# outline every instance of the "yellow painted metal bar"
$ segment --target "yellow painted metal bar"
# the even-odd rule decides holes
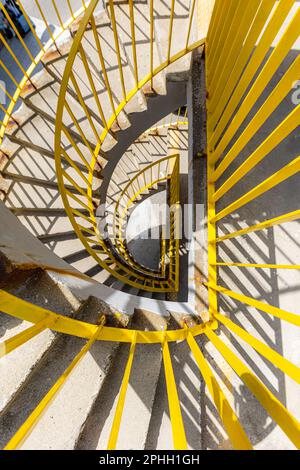
[[[116,110],[117,117],[121,112],[125,106],[127,102],[131,100],[141,88],[143,88],[147,83],[151,81],[151,73],[150,73],[140,80],[138,87],[133,88],[127,95],[126,100],[119,104],[118,108]],[[178,60],[185,56],[187,52],[191,52],[201,46],[205,44],[205,38],[204,38],[197,41],[188,47],[188,51],[184,50],[180,51],[172,56],[170,59],[170,64],[174,63]],[[162,71],[169,65],[167,60],[154,69],[153,73],[153,77],[157,75]],[[101,146],[107,135],[107,131],[105,129],[101,135],[96,150],[95,154],[99,153]],[[115,116],[112,116],[108,122],[109,129],[115,121]]]
[[[136,48],[135,24],[134,13],[134,7],[133,0],[129,0],[130,21],[131,32],[132,46],[133,59],[134,71],[134,75],[136,86],[138,86],[139,79],[138,78],[138,64]]]
[[[164,366],[166,385],[168,398],[170,417],[172,429],[174,449],[177,450],[185,450],[188,448],[184,426],[181,411],[175,379],[172,364],[168,343],[164,336],[162,343],[162,350]]]
[[[71,222],[77,234],[88,251],[95,259],[118,279],[122,280],[124,276],[115,270],[108,268],[103,261],[99,259],[99,258],[90,246],[85,242],[85,238],[82,232],[78,229],[78,225],[73,214],[67,197],[63,189],[63,183],[61,180],[60,174],[65,177],[63,170],[60,167],[59,161],[57,161],[58,177],[59,182],[65,207]],[[93,0],[89,5],[87,9],[87,13],[84,18],[74,39],[72,50],[69,56],[65,71],[65,76],[70,78],[75,57],[86,27],[91,18],[92,14],[97,2]],[[121,102],[116,110],[116,115],[120,113],[126,104],[147,82],[151,80],[151,75],[149,74],[139,81],[138,87],[133,88],[128,94],[123,102]],[[203,38],[188,47],[188,51],[182,50],[170,58],[171,64],[188,53],[204,43]],[[60,137],[59,124],[62,120],[63,102],[59,102],[57,111],[58,133],[56,133],[56,150]],[[98,141],[98,144],[95,151],[95,157],[99,153],[102,143],[107,136],[108,130],[104,129]],[[166,61],[158,67],[152,73],[156,75],[166,68],[169,63]],[[66,84],[62,84],[60,95],[60,98],[66,94],[67,83],[67,79]],[[90,171],[88,192],[91,193],[91,186],[93,179],[93,173]],[[108,128],[110,128],[115,121],[117,116],[112,116],[108,122]],[[128,279],[128,283],[137,287],[140,285],[136,282],[129,281]],[[91,164],[93,169],[96,162],[94,158]],[[145,290],[151,290],[151,287],[145,286]],[[89,209],[93,210],[92,205]],[[163,291],[162,289],[158,289],[159,291]]]
[[[209,340],[211,341],[231,367],[254,395],[269,414],[298,449],[300,448],[300,424],[279,401],[275,396],[252,372],[225,344],[215,333],[208,329],[207,329],[206,334]]]
[[[4,85],[3,86],[1,82],[0,84],[0,88],[8,98],[12,101],[14,101],[14,97],[9,93]]]
[[[95,229],[91,229],[87,227],[83,226],[78,223],[78,228],[79,226],[80,230],[91,235],[95,237],[95,240],[91,239],[86,236],[85,237],[88,243],[92,243],[93,244],[97,243],[97,235],[95,231]],[[90,222],[90,220],[87,221]]]
[[[209,50],[208,51],[208,55],[210,58],[210,49],[217,34],[218,32],[219,34],[219,28],[218,30],[220,20],[222,17],[222,10],[224,6],[224,1],[222,0],[216,0],[215,3],[213,10],[211,19],[208,30],[206,42]]]
[[[222,267],[243,267],[247,268],[266,269],[283,269],[296,270],[300,270],[300,265],[291,265],[271,264],[258,264],[238,263],[227,263],[219,262],[215,265]]]
[[[261,196],[261,195],[275,187],[294,175],[299,172],[300,168],[300,156],[299,156],[287,165],[255,187],[251,190],[245,194],[215,215],[214,220],[215,222],[223,218],[227,215],[231,213],[240,208],[246,204]]]
[[[261,0],[251,0],[251,2],[244,3],[244,1],[241,2],[240,6],[235,13],[234,18],[231,18],[231,27],[222,50],[222,58],[217,63],[215,67],[215,72],[209,85],[209,90],[212,90],[213,94],[216,93],[226,85],[231,71],[236,62],[238,56],[241,51],[244,40],[248,33],[253,20],[257,12]],[[210,103],[209,101],[208,106],[210,112]]]
[[[69,132],[67,127],[63,127],[63,132],[66,136],[72,146],[72,148],[76,150],[76,152],[80,159],[83,163],[87,170],[92,171],[91,167],[89,163],[86,159],[82,152],[78,146],[78,145],[74,140],[70,133]],[[91,152],[92,156],[93,158],[94,156],[94,155],[89,145],[88,147]],[[84,137],[84,133],[82,133],[83,135]],[[84,141],[87,139],[83,139]]]
[[[83,188],[79,186],[75,180],[67,173],[63,170],[62,172],[62,176],[67,179],[72,186],[83,196],[88,200],[90,200],[89,195],[85,192]]]
[[[0,108],[3,112],[4,114],[6,112],[6,108],[0,103]],[[12,119],[14,120],[13,117]],[[14,122],[16,122],[15,120]]]
[[[74,15],[74,11],[71,5],[70,0],[67,0],[68,7],[71,15],[73,19],[75,19]]]
[[[266,157],[269,156],[273,149],[277,146],[290,134],[298,127],[300,120],[300,105],[298,105],[280,124],[255,151],[240,165],[234,173],[230,175],[222,185],[216,192],[213,197],[215,201],[219,200],[226,193]]]
[[[43,331],[51,326],[51,319],[45,318],[39,322],[14,336],[0,343],[0,359],[6,355],[7,355],[33,338]]]
[[[8,68],[3,62],[4,61],[0,60],[0,64],[4,71],[5,71],[12,81],[17,88],[19,87],[19,83],[18,83],[13,75]],[[12,100],[13,102],[14,100],[14,96]]]
[[[56,382],[41,401],[35,409],[26,420],[13,437],[5,447],[4,450],[14,450],[18,448],[30,433],[43,413],[55,397],[75,367],[83,358],[90,349],[96,340],[97,340],[102,329],[105,321],[105,317],[102,317],[100,325],[96,327],[96,331],[95,332],[87,343],[81,350],[64,372],[63,374]]]
[[[120,196],[116,205],[115,213],[117,213],[121,201],[123,196],[127,193],[132,184],[145,174],[145,172],[154,167],[172,159],[178,159],[180,155],[170,155],[152,163],[145,168],[144,168],[137,173],[135,175],[129,182],[122,191]],[[140,194],[150,187],[167,178],[167,176],[163,176],[156,181],[152,181],[149,183],[145,182],[145,186],[139,189],[139,192],[135,194],[130,199],[125,206],[124,211],[127,210],[129,203],[134,201]]]
[[[267,85],[299,36],[300,7],[278,45],[274,50],[243,102],[243,106],[240,107],[218,146],[214,152],[212,158],[215,163],[218,160],[230,142],[256,102],[266,88]],[[268,98],[239,138],[238,140],[227,155],[226,164],[234,159],[237,154],[249,141],[254,134],[276,108],[283,99],[291,90],[291,84],[295,82],[298,78],[300,73],[300,60],[298,56],[278,84],[272,91]]]
[[[208,199],[208,276],[209,284],[217,284],[217,272],[216,263],[217,259],[216,236],[217,232],[216,228],[216,224],[214,220],[216,212],[215,205],[213,199],[213,195],[215,191],[215,187],[214,183],[208,183],[207,189]],[[217,311],[218,306],[218,302],[217,297],[215,290],[208,287],[208,296],[209,314],[212,319],[215,311]],[[208,157],[207,166],[207,172],[208,178],[212,174],[214,167],[210,163]]]
[[[208,276],[209,284],[217,284],[217,269],[216,265],[217,259],[217,248],[216,241],[217,231],[215,222],[213,221],[216,213],[215,203],[213,199],[213,195],[215,192],[215,184],[211,182],[213,173],[215,169],[215,165],[211,161],[211,154],[209,148],[207,148],[207,196],[207,215],[208,219],[207,224],[208,252]],[[214,312],[218,310],[218,297],[216,291],[208,286],[208,299],[209,317],[212,321]],[[222,20],[222,12],[224,12],[225,2],[222,1],[215,5],[215,9],[217,9],[216,15],[219,14],[220,18],[216,22],[217,28],[216,26],[215,42],[220,36],[220,31],[218,32],[224,18]],[[208,50],[207,64],[205,70],[206,83],[208,84],[210,73],[211,55],[210,48],[216,46],[212,46],[209,39],[207,46]],[[208,99],[206,100],[207,122],[207,127],[206,131],[207,137],[207,143],[210,138],[210,130],[209,122],[210,116],[207,109]]]
[[[220,118],[220,121],[215,131],[209,141],[209,146],[210,150],[214,149],[223,132],[237,107],[240,101],[271,47],[272,44],[288,13],[294,4],[294,0],[279,0],[279,1],[262,36],[251,57],[232,95],[227,105],[224,99],[220,102],[216,111],[210,118],[210,129],[214,128]]]
[[[18,100],[20,93],[24,87],[27,83],[27,81],[34,71],[36,67],[36,63],[39,63],[43,56],[44,52],[50,48],[54,41],[50,38],[44,46],[39,42],[36,33],[30,20],[26,12],[23,11],[21,2],[19,0],[19,5],[26,19],[27,20],[35,38],[39,44],[41,49],[38,53],[35,58],[35,63],[31,63],[26,71],[26,75],[24,75],[19,84],[14,94],[14,99],[10,103],[6,110],[4,109],[5,116],[3,122],[0,132],[0,141],[2,141],[5,131],[13,112],[15,105]],[[74,20],[73,18],[68,20],[64,24],[64,28],[58,31],[55,36],[56,41],[61,35],[72,23]],[[75,20],[82,12],[82,8],[75,12]]]
[[[207,37],[207,45],[210,46],[210,43],[216,31],[216,26],[219,19],[220,8],[224,3],[224,1],[222,0],[216,0],[214,6],[212,14],[211,19],[208,30]]]
[[[130,207],[142,193],[160,182],[170,179],[170,190],[171,194],[170,199],[170,207],[175,210],[173,227],[171,227],[169,253],[170,264],[174,261],[175,267],[174,280],[177,291],[179,288],[179,245],[180,239],[178,231],[180,226],[178,204],[179,206],[179,160],[178,155],[171,155],[151,164],[136,174],[129,182],[122,191],[117,201],[114,214],[114,220],[118,222],[117,226],[114,222],[114,236],[118,239],[117,248],[123,257],[127,250],[123,241],[123,235],[122,235],[126,220],[125,220]],[[160,167],[163,162],[175,161],[172,173],[166,172],[166,175],[155,180],[152,179],[153,167]],[[153,271],[147,270],[127,256],[124,257],[129,265],[134,267],[145,274],[158,277],[163,275],[163,269],[154,275]],[[140,177],[144,177],[145,182],[145,186],[139,186],[138,192],[134,188],[134,182],[139,180]],[[147,183],[145,175],[151,169],[151,181]],[[130,190],[132,190],[133,196],[130,195]],[[124,201],[124,196],[126,197],[127,201]],[[174,241],[174,250],[173,248]]]
[[[84,214],[78,210],[74,208],[72,208],[72,213],[77,217],[83,218],[85,220],[90,224],[96,229],[96,224],[92,219],[92,218]],[[96,233],[95,235],[97,235]]]
[[[115,450],[116,448],[119,431],[126,398],[126,394],[129,382],[131,370],[133,362],[136,345],[136,334],[135,332],[130,348],[129,355],[124,374],[122,384],[120,390],[119,397],[112,426],[108,444],[107,450]]]
[[[298,210],[293,212],[287,213],[275,218],[266,220],[266,221],[257,224],[238,231],[233,232],[221,237],[218,237],[216,240],[217,243],[224,241],[228,239],[235,238],[253,232],[262,230],[281,224],[294,221],[300,219],[300,210]]]
[[[187,341],[196,361],[202,376],[205,382],[211,396],[229,437],[233,445],[236,450],[252,450],[252,446],[250,441],[231,406],[214,375],[198,345],[193,337],[187,329]]]
[[[216,285],[210,285],[210,288],[223,295],[227,296],[252,307],[263,312],[274,316],[290,323],[296,326],[300,327],[300,316],[281,309],[265,303],[256,299],[231,291],[224,287]]]
[[[73,198],[74,200],[88,211],[89,211],[89,206],[86,204],[73,193],[68,190],[66,190],[66,194],[69,195],[67,196]]]
[[[167,59],[167,63],[170,64],[171,50],[172,42],[173,30],[173,26],[175,10],[175,0],[171,0],[170,13],[169,34],[168,32],[168,46]]]
[[[226,103],[230,97],[247,63],[260,34],[264,27],[275,3],[275,0],[263,0],[260,6],[255,19],[252,24],[248,35],[245,41],[241,46],[240,53],[236,62],[233,65],[233,62],[230,63],[231,71],[229,78],[226,81],[226,86],[224,86],[225,80],[220,77],[218,81],[218,85],[215,89],[212,87],[213,92],[211,101],[209,105],[210,112],[213,113],[221,100]]]
[[[219,313],[215,313],[215,318],[221,322],[224,325],[233,333],[239,337],[248,344],[271,363],[285,374],[292,378],[296,382],[300,385],[300,368],[292,363],[274,350],[247,332],[246,330],[230,320],[230,319]]]
[[[286,96],[290,93],[292,84],[296,81],[296,77],[300,75],[300,58],[299,55],[283,77],[254,117],[238,139],[223,159],[214,173],[213,178],[215,182],[235,159],[255,134],[271,115]],[[217,153],[212,157],[215,162]],[[299,21],[300,19],[300,13],[299,15]]]
[[[124,78],[123,69],[120,50],[118,34],[117,30],[117,26],[115,16],[114,5],[113,0],[109,0],[110,13],[111,17],[111,22],[113,30],[115,45],[116,52],[121,83],[124,101],[126,101],[126,91]]]

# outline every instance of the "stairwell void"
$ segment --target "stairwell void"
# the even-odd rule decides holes
[[[1,312],[0,375],[5,379],[0,394],[0,445],[7,450],[18,449],[300,449],[299,394],[300,372],[299,353],[299,227],[298,184],[299,166],[299,2],[294,0],[195,0],[87,1],[49,2],[49,7],[36,0],[32,9],[18,0],[14,18],[4,1],[0,5],[8,30],[1,35],[0,67],[5,104],[1,104],[0,205],[0,308]],[[16,26],[16,17],[28,23],[27,35]]]

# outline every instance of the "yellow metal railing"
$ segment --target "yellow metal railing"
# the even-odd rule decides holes
[[[154,33],[155,19],[154,2],[149,3],[150,28],[149,33],[150,60],[149,65],[149,72],[141,78],[139,70],[139,58],[136,51],[136,45],[134,16],[136,7],[134,2],[129,2],[129,11],[133,57],[135,86],[129,90],[125,77],[126,70],[120,47],[119,34],[116,13],[116,8],[113,1],[108,1],[108,9],[114,41],[114,51],[110,53],[110,60],[116,61],[118,73],[118,81],[121,89],[119,97],[111,87],[109,68],[104,56],[103,40],[97,28],[97,19],[94,14],[95,9],[98,4],[97,0],[92,0],[89,5],[77,32],[67,62],[60,92],[57,113],[55,139],[55,146],[56,166],[58,181],[65,208],[69,218],[78,236],[89,253],[103,268],[118,279],[136,288],[152,291],[169,292],[175,288],[167,283],[159,284],[154,288],[144,277],[138,275],[124,263],[119,261],[107,246],[98,229],[98,220],[93,199],[94,170],[99,158],[109,139],[113,128],[120,123],[122,115],[127,106],[149,82],[153,85],[153,78],[163,72],[167,67],[204,43],[202,39],[190,45],[191,27],[195,14],[195,1],[191,2],[191,8],[186,27],[187,31],[185,47],[171,56],[171,51],[175,49],[172,40],[174,35],[173,26],[176,2],[170,1],[170,13],[168,51],[166,59],[158,66],[154,68]],[[107,98],[111,108],[105,112],[102,128],[97,127],[92,119],[81,95],[79,84],[75,80],[75,70],[76,58],[83,55],[87,44],[91,40],[95,43],[98,56],[101,74],[105,83],[105,88],[99,97],[92,82],[93,72],[88,61],[82,61],[87,78],[86,82],[90,84],[90,93],[98,108]],[[84,133],[82,127],[71,108],[67,91],[69,84],[72,84],[80,100],[83,113],[83,117],[93,136],[94,148],[88,147],[86,155],[88,161],[84,163],[88,171],[87,178],[77,166],[75,160],[70,157],[63,144],[65,136],[70,140],[63,121],[66,114],[71,118],[78,132],[84,139]],[[75,199],[73,195],[65,189],[65,183],[73,185],[80,193],[80,197]],[[88,206],[88,215],[81,216],[75,206],[79,203],[85,210]],[[70,165],[69,170],[64,168],[63,160],[68,160]],[[70,142],[82,161],[82,153]],[[101,256],[94,247],[98,245]],[[77,176],[73,178],[74,170]],[[78,175],[80,184],[76,180]],[[174,244],[174,251],[178,245]],[[82,191],[82,186],[87,188]],[[88,232],[90,237],[85,237]]]
[[[179,287],[179,266],[176,266],[180,259],[177,255],[179,239],[179,209],[180,205],[179,198],[179,155],[172,155],[159,160],[149,165],[136,174],[123,189],[116,203],[114,212],[113,231],[113,238],[116,249],[128,264],[132,266],[140,272],[148,275],[149,279],[148,284],[151,278],[154,286],[164,278],[176,292]],[[126,230],[128,217],[133,206],[139,199],[158,184],[169,182],[169,193],[170,199],[167,204],[163,206],[163,211],[169,211],[165,215],[167,224],[170,217],[169,232],[164,234],[164,245],[168,241],[169,248],[166,254],[164,252],[160,272],[148,269],[136,262],[130,253],[126,240]],[[167,279],[165,279],[166,255],[168,259],[168,266],[169,274]]]

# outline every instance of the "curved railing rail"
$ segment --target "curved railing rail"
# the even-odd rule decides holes
[[[134,86],[128,90],[128,84],[125,78],[126,70],[120,46],[119,35],[114,2],[110,0],[108,11],[110,19],[112,36],[114,41],[114,52],[110,52],[110,60],[115,62],[120,88],[118,97],[111,87],[108,70],[103,52],[104,48],[103,40],[97,28],[98,17],[95,13],[98,1],[92,0],[75,36],[73,46],[69,55],[62,82],[57,111],[55,145],[56,166],[58,181],[65,209],[75,231],[88,252],[97,261],[99,265],[119,280],[134,287],[150,291],[169,292],[174,288],[167,283],[156,288],[141,276],[137,276],[135,272],[122,263],[113,254],[100,233],[93,195],[94,174],[96,164],[105,153],[106,146],[111,144],[113,137],[113,130],[117,126],[122,127],[122,120],[127,107],[135,100],[140,99],[139,92],[148,84],[155,86],[154,79],[172,64],[186,55],[204,43],[203,39],[190,44],[192,25],[196,17],[195,0],[191,1],[190,5],[189,16],[186,23],[186,37],[184,41],[184,48],[173,53],[176,43],[174,39],[173,27],[175,6],[175,1],[170,1],[170,18],[168,43],[166,59],[159,66],[154,67],[154,29],[155,23],[154,2],[150,2],[149,16],[150,20],[149,43],[150,56],[148,73],[142,78],[138,76],[139,60],[136,51],[134,15],[136,6],[130,1],[130,16],[132,48],[134,63]],[[74,77],[76,62],[79,55],[86,70],[86,82],[90,84],[91,93],[95,108],[99,111],[102,121],[102,128],[97,128],[82,100],[82,112],[92,134],[95,138],[93,148],[86,141],[86,151],[84,160],[80,149],[76,149],[78,160],[85,165],[88,171],[87,178],[76,165],[76,159],[70,157],[64,146],[64,140],[69,138],[64,125],[65,116],[71,117],[73,123],[82,138],[86,140],[86,136],[68,102],[67,88],[71,83],[81,96],[80,88]],[[99,99],[95,86],[95,77],[86,56],[87,52],[85,48],[91,41],[95,46],[97,58],[105,86]],[[66,158],[80,179],[80,186],[84,185],[86,189],[76,198],[64,188],[66,184],[73,184],[78,190],[80,187],[68,170],[65,170],[63,162]],[[78,204],[89,212],[83,216],[78,210]],[[85,233],[90,233],[88,238]]]

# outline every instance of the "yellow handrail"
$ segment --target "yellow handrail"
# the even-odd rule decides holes
[[[103,326],[106,318],[102,318],[99,326],[80,321],[54,313],[39,306],[32,304],[4,291],[0,291],[0,307],[3,312],[18,318],[35,323],[34,326],[10,339],[14,349],[28,341],[39,332],[43,331],[45,326],[56,331],[82,337],[88,340],[86,344],[55,383],[5,447],[6,450],[16,449],[20,446],[37,423],[46,408],[54,398],[77,364],[90,349],[94,341],[105,341],[128,342],[130,346],[130,351],[120,391],[116,410],[109,438],[108,449],[116,449],[119,432],[131,370],[133,366],[134,352],[138,343],[151,344],[157,343],[161,344],[174,445],[175,449],[187,449],[187,439],[169,346],[170,341],[186,340],[194,356],[200,372],[204,379],[233,445],[237,450],[253,449],[250,441],[213,373],[195,339],[199,334],[205,334],[219,351],[226,361],[249,388],[269,414],[278,424],[298,449],[300,445],[300,424],[279,401],[274,395],[239,358],[223,340],[214,333],[217,326],[216,322],[197,325],[189,328],[184,324],[181,330],[150,331],[130,330]],[[300,368],[284,358],[261,341],[233,322],[224,315],[215,312],[215,317],[227,328],[239,336],[253,348],[278,367],[298,383],[300,383]]]
[[[18,4],[21,11],[39,48],[38,53],[34,56],[29,47],[21,36],[21,39],[13,20],[8,20],[19,40],[24,50],[28,56],[31,62],[28,67],[22,65],[19,59],[3,36],[4,35],[0,34],[0,39],[3,45],[11,56],[14,63],[21,71],[23,76],[19,83],[1,60],[0,64],[3,69],[11,79],[16,88],[12,96],[5,89],[5,93],[9,100],[9,103],[7,107],[1,105],[0,108],[4,113],[4,117],[1,124],[0,137],[0,143],[1,143],[5,134],[8,124],[11,119],[14,120],[13,115],[14,110],[23,89],[26,85],[28,81],[31,81],[31,77],[44,54],[49,50],[52,45],[56,45],[57,41],[60,37],[85,10],[86,8],[85,2],[83,2],[83,6],[73,13],[72,17],[63,23],[60,28],[57,29],[55,33],[52,33],[39,0],[35,0],[36,6],[41,16],[41,20],[48,32],[50,39],[44,44],[43,44],[36,31],[29,16],[26,11],[21,0],[19,0]],[[5,13],[5,8],[1,3],[1,10]],[[57,3],[55,7],[59,10]]]

